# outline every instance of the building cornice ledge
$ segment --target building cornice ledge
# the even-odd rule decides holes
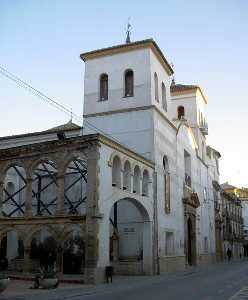
[[[86,118],[95,117],[108,115],[124,113],[128,112],[137,111],[147,110],[151,109],[155,109],[167,122],[175,131],[177,131],[177,127],[159,110],[155,105],[150,105],[146,106],[142,106],[133,108],[122,109],[109,111],[96,113],[91,114],[87,114],[82,117]]]

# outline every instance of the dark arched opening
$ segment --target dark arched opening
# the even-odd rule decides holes
[[[177,109],[178,117],[178,119],[180,119],[185,116],[185,111],[183,106],[179,106]]]
[[[129,97],[133,96],[134,92],[133,93],[134,87],[134,74],[132,70],[126,70],[125,73],[125,97]]]
[[[117,201],[112,208],[110,214],[110,260],[112,261],[117,274],[147,274],[151,273],[152,264],[151,260],[152,254],[152,243],[151,237],[152,233],[151,228],[152,224],[150,221],[147,211],[141,203],[132,198],[127,198]],[[124,270],[122,266],[124,262],[126,268]]]
[[[102,74],[100,77],[100,101],[103,101],[108,99],[108,75],[106,74]]]

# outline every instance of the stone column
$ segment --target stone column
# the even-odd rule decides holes
[[[0,216],[2,216],[2,211],[4,196],[4,182],[0,181]]]
[[[130,174],[131,179],[130,190],[132,194],[133,192],[133,180],[134,176],[133,178],[133,173]]]
[[[121,176],[120,180],[121,178],[120,185],[120,189],[123,190],[124,182],[124,171],[125,170],[121,169]]]
[[[27,177],[26,180],[26,193],[25,197],[26,195],[25,204],[25,216],[28,217],[32,216],[32,177]]]
[[[31,248],[29,246],[25,246],[24,251],[24,260],[23,271],[26,272],[30,272],[32,268],[31,262],[30,255]]]
[[[57,179],[57,201],[56,214],[59,215],[60,215],[65,213],[64,208],[64,189],[65,191],[64,182],[64,176],[63,174],[59,174],[56,179]]]
[[[140,193],[139,191],[139,194],[142,195],[143,191],[142,187],[143,189],[143,183],[142,185],[143,181],[143,177],[141,174],[139,182]]]
[[[87,150],[87,189],[86,212],[86,228],[85,251],[85,272],[84,277],[85,283],[89,283],[93,284],[104,281],[104,268],[98,268],[99,250],[99,212],[98,208],[99,194],[99,165],[98,161],[100,157],[99,149],[97,144],[90,146]]]

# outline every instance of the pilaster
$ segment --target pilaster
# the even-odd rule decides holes
[[[99,163],[98,163],[100,156],[99,149],[99,145],[95,144],[87,149],[87,190],[86,213],[86,226],[85,259],[85,283],[89,283],[94,284],[98,282],[103,282],[104,278],[104,271],[102,268],[98,268],[99,250],[99,211],[98,207],[99,195]]]
[[[64,175],[60,174],[61,175],[58,175],[56,179],[57,179],[57,201],[56,214],[59,215],[63,214],[65,213],[64,209],[64,196],[65,186],[64,179]]]
[[[2,216],[2,210],[4,198],[4,182],[0,181],[0,216]]]
[[[27,217],[32,216],[32,177],[27,177],[26,182],[26,192],[25,209],[25,216]]]

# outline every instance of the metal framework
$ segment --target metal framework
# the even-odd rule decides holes
[[[34,215],[46,216],[50,216],[55,214],[57,198],[57,170],[53,161],[41,162],[34,171],[32,179],[32,206]],[[72,161],[67,168],[64,178],[65,187],[64,194],[64,203],[66,212],[70,214],[83,214],[83,205],[86,200],[87,168],[87,161],[77,158]],[[23,216],[25,211],[25,191],[27,184],[26,176],[24,174],[21,167],[14,166],[7,170],[12,172],[10,178],[14,179],[14,191],[9,191],[6,185],[4,191],[3,212],[6,217]]]
[[[57,178],[56,180],[57,170],[55,164],[51,161],[47,162],[43,162],[35,169],[33,178],[32,183],[32,201],[33,213],[36,215],[52,215],[55,213],[57,196],[56,190],[57,184]]]
[[[65,206],[68,213],[73,214],[82,214],[83,206],[86,200],[86,195],[87,173],[87,164],[84,160],[77,158],[71,162],[66,171],[65,178],[65,193],[64,191]]]
[[[24,174],[23,176],[21,169],[24,169],[22,168],[17,166],[13,166],[8,170],[7,175],[9,171],[11,174],[12,172],[11,177],[16,179],[16,181],[10,183],[13,183],[15,188],[12,192],[8,190],[7,186],[5,184],[4,191],[3,210],[3,214],[7,217],[19,216],[23,216],[24,215],[25,205],[25,197],[22,196],[25,192],[26,187],[27,183],[25,176]]]

